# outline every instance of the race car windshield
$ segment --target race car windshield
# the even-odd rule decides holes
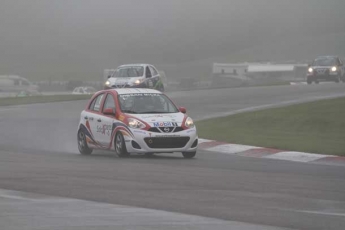
[[[334,58],[321,58],[314,60],[313,65],[314,66],[332,66],[336,65],[336,59]]]
[[[135,94],[123,94],[118,96],[119,101],[120,105],[121,111],[125,113],[139,114],[162,113],[176,113],[179,111],[173,103],[166,96],[162,94],[150,93],[137,93]]]
[[[115,78],[120,78],[137,77],[142,77],[144,74],[144,68],[140,66],[136,67],[126,67],[118,69],[116,71],[114,75]]]

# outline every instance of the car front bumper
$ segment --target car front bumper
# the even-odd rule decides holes
[[[195,127],[190,129],[174,133],[159,133],[142,130],[135,129],[131,129],[133,135],[128,135],[124,137],[125,139],[126,148],[129,153],[161,153],[184,152],[192,152],[197,150],[198,142],[198,138],[196,129]]]
[[[330,81],[334,81],[338,79],[339,73],[337,72],[329,72],[331,73],[321,74],[311,74],[307,75],[307,78],[311,80],[319,80]]]

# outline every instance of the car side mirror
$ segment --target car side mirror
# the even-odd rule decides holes
[[[107,79],[111,78],[111,75],[108,75]]]
[[[115,115],[115,109],[113,108],[106,108],[105,110],[104,108],[103,114],[106,115]]]
[[[180,107],[179,110],[180,112],[185,114],[186,112],[186,108],[184,107]]]

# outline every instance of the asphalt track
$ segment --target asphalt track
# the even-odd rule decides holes
[[[115,158],[111,153],[99,152],[87,157],[77,154],[76,135],[79,114],[85,105],[84,101],[5,107],[0,107],[0,190],[0,225],[0,229],[30,229],[210,229],[345,229],[345,167],[302,163],[266,159],[250,158],[199,151],[196,159],[185,160],[179,154],[169,155],[162,155],[152,158],[137,156],[126,159]],[[301,102],[327,97],[345,95],[345,84],[325,84],[209,90],[189,91],[168,93],[179,106],[185,106],[189,114],[197,120],[241,111]],[[28,194],[35,194],[38,199],[27,199]],[[13,190],[27,192],[20,195],[14,194]],[[52,198],[41,198],[38,194],[46,194]]]

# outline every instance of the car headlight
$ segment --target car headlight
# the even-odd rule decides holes
[[[190,128],[194,127],[194,123],[192,119],[193,118],[188,117],[185,122],[185,126],[188,128]]]
[[[143,80],[138,79],[136,80],[135,80],[134,84],[138,85],[138,84],[142,83]]]
[[[313,68],[309,68],[308,71],[310,73],[314,72],[313,71]]]
[[[136,119],[132,118],[128,118],[128,125],[130,128],[141,129],[145,128],[147,126],[144,123]]]
[[[335,66],[331,68],[332,73],[333,72],[337,71],[337,67]]]
[[[106,81],[105,84],[107,86],[111,85],[110,84],[110,81]]]

